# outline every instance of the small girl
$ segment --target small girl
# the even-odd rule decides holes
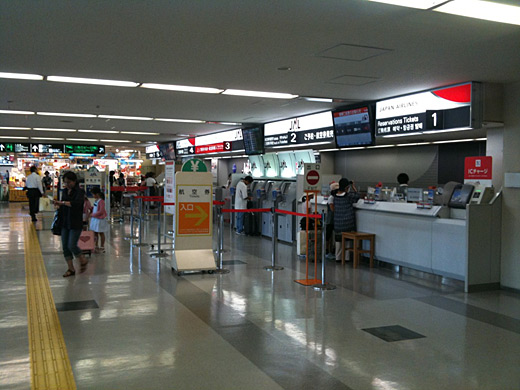
[[[84,199],[83,212],[83,230],[88,230],[89,220],[92,209],[93,208],[91,203],[87,196],[86,195]]]
[[[101,253],[105,253],[104,243],[105,245],[105,233],[108,229],[108,224],[106,220],[107,215],[105,207],[104,194],[100,191],[99,187],[93,187],[91,192],[95,199],[93,210],[91,215],[90,228],[95,234],[96,252]],[[98,246],[98,241],[99,235],[101,238],[101,246]]]

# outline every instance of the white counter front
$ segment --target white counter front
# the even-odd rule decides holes
[[[472,256],[471,263],[483,264],[479,267],[471,266],[469,259],[470,245],[483,245],[482,240],[487,240],[479,231],[483,229],[489,229],[492,220],[499,218],[500,213],[496,210],[499,205],[470,205],[466,211],[468,217],[464,220],[447,218],[449,214],[449,208],[434,205],[432,209],[418,209],[415,204],[392,202],[377,202],[373,204],[366,204],[361,199],[356,205],[357,230],[361,232],[375,233],[376,237],[375,254],[376,259],[393,264],[405,266],[422,271],[464,281],[466,285],[466,291],[470,289],[469,281],[473,279],[478,280],[478,284],[491,284],[497,282],[495,277],[486,277],[485,274],[496,267],[497,259],[490,254],[483,258],[477,254]],[[469,218],[477,208],[489,212],[479,213],[479,220]],[[488,239],[496,239],[496,233],[489,232]],[[479,274],[479,278],[469,277],[469,269],[473,275]],[[474,232],[478,232],[478,240],[472,239]],[[467,228],[472,225],[472,229]]]

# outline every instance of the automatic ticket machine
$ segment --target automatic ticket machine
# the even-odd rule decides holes
[[[296,217],[292,215],[282,214],[277,215],[278,221],[278,240],[293,244],[295,238],[296,224]],[[281,195],[281,199],[278,205],[278,209],[294,212],[296,211],[296,204],[297,182],[283,182],[280,188]]]
[[[279,193],[280,189],[279,187],[281,183],[277,181],[269,180],[265,186],[265,196],[262,201],[262,208],[270,208],[274,207],[276,199]],[[262,213],[262,220],[261,235],[268,237],[272,237],[271,213]]]

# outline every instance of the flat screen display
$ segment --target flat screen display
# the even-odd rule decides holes
[[[258,126],[249,128],[242,129],[242,133],[244,145],[245,153],[248,155],[256,155],[264,153],[264,130],[263,126]]]
[[[373,145],[375,141],[373,124],[371,119],[370,108],[369,106],[363,106],[363,107],[343,109],[343,110],[333,112],[334,131],[336,142],[336,147],[341,148],[369,145]]]
[[[463,185],[459,185],[455,186],[450,199],[448,206],[454,208],[465,208],[467,204],[468,204],[474,189],[474,185],[465,184]]]
[[[159,149],[162,154],[162,156],[164,160],[175,160],[175,144],[172,140],[172,142],[164,143],[159,144]]]

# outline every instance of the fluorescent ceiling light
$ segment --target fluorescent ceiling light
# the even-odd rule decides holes
[[[127,140],[118,140],[104,139],[100,139],[100,141],[105,142],[109,142],[124,143],[128,143],[133,141]]]
[[[31,137],[31,139],[38,140],[64,140],[64,138],[56,138],[40,137]]]
[[[126,81],[110,80],[103,79],[81,78],[75,77],[53,76],[48,76],[47,81],[59,82],[70,83],[89,84],[94,85],[113,86],[126,87],[137,87],[140,83]]]
[[[340,149],[324,149],[320,150],[320,152],[328,152],[337,151]]]
[[[197,120],[179,119],[161,118],[156,118],[153,120],[160,121],[172,122],[187,123],[205,123],[205,121],[201,120]]]
[[[152,120],[154,119],[150,117],[146,117],[128,116],[108,115],[98,115],[99,118],[112,119],[132,120]]]
[[[146,132],[140,132],[124,131],[119,132],[122,134],[132,134],[149,135],[160,135],[160,133]]]
[[[27,115],[31,115],[35,114],[35,112],[29,111],[25,111],[7,110],[0,110],[0,114],[10,114]]]
[[[68,113],[64,113],[44,112],[36,112],[37,115],[48,116],[54,116],[73,117],[79,117],[90,118],[94,118],[97,116],[93,114],[84,114]]]
[[[39,131],[43,131],[60,132],[76,132],[76,130],[74,129],[53,128],[52,128],[33,128],[33,130]]]
[[[221,94],[226,95],[240,96],[255,97],[272,98],[281,99],[293,99],[298,97],[298,95],[295,95],[284,93],[265,92],[257,91],[240,90],[232,89],[227,89]]]
[[[435,11],[468,17],[476,18],[496,22],[520,25],[520,7],[487,1],[475,0],[454,0],[443,5],[435,9]]]
[[[29,139],[29,137],[15,136],[0,136],[1,139]]]
[[[187,86],[177,85],[159,84],[151,83],[144,83],[140,85],[143,88],[154,89],[174,91],[185,92],[203,93],[216,94],[220,93],[224,90],[221,89],[202,87]]]
[[[401,6],[422,9],[429,9],[439,4],[446,2],[446,0],[369,0],[369,1],[382,3]]]
[[[477,138],[473,140],[477,141],[487,141],[487,138],[483,137],[485,138]]]
[[[474,139],[461,139],[457,140],[453,140],[441,141],[431,142],[434,144],[452,143],[461,142],[465,142],[474,141]]]
[[[86,142],[93,141],[98,141],[98,139],[91,139],[75,138],[68,138],[65,140],[72,141],[88,141]]]
[[[0,129],[5,130],[31,130],[31,128],[25,127],[0,127]]]
[[[216,124],[227,125],[235,126],[236,125],[241,125],[241,123],[231,122],[215,122]],[[214,123],[212,122],[205,122],[208,123]]]
[[[472,128],[468,127],[464,127],[462,128],[458,128],[443,130],[424,131],[423,133],[426,134],[433,134],[440,133],[453,132],[460,131],[473,130]]]
[[[432,143],[430,142],[424,142],[420,143],[413,143],[397,144],[396,146],[400,147],[405,146],[412,146],[427,145]]]
[[[44,76],[34,74],[14,73],[4,72],[0,72],[0,78],[14,79],[29,80],[43,80]]]
[[[350,148],[342,148],[339,150],[356,150],[365,149],[368,147],[354,147]]]
[[[396,145],[375,145],[377,146],[372,146],[366,148],[380,148],[393,147]]]
[[[82,129],[78,129],[78,132],[93,133],[102,133],[100,134],[107,133],[119,133],[119,131],[103,130],[96,130]]]
[[[333,99],[331,98],[321,98],[307,97],[302,98],[308,101],[317,102],[333,103]]]

